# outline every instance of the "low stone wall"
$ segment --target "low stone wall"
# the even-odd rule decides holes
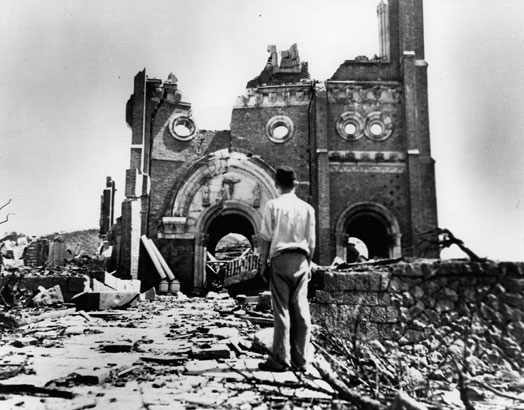
[[[339,271],[329,269],[320,272],[319,284],[311,304],[312,316],[315,323],[345,337],[394,342],[404,346],[422,343],[430,350],[442,345],[463,348],[467,340],[479,340],[480,345],[485,342],[497,347],[497,358],[524,363],[524,263],[486,261],[481,263],[462,261],[419,260],[408,263],[400,263],[384,266],[357,266],[351,270]]]

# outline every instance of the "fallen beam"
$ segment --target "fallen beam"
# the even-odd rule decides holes
[[[157,258],[161,265],[166,275],[168,280],[171,281],[175,280],[175,276],[160,252],[154,243],[150,238],[149,240],[150,244],[153,251],[156,254]]]
[[[161,280],[167,279],[167,275],[163,268],[161,264],[146,235],[142,235],[141,238],[142,243],[155,267],[159,276]]]

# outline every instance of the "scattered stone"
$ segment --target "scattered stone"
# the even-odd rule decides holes
[[[110,376],[112,374],[106,369],[93,368],[95,369],[80,369],[75,372],[74,379],[76,383],[83,384],[91,384],[91,385],[104,383]]]
[[[273,338],[274,328],[267,328],[259,331],[255,333],[252,345],[253,350],[262,354],[267,354],[272,352]]]
[[[264,291],[259,294],[258,299],[258,304],[257,302],[256,310],[263,311],[272,311],[271,292],[269,291]]]
[[[34,337],[22,337],[13,341],[12,344],[13,346],[18,348],[22,348],[27,346],[36,345],[38,344],[38,339]]]
[[[84,292],[74,297],[73,300],[79,310],[83,310],[87,311],[96,310],[123,309],[132,306],[136,306],[139,299],[139,292]]]
[[[140,299],[144,301],[154,301],[156,298],[156,289],[153,287],[145,292],[140,294]]]
[[[167,365],[178,365],[188,360],[188,356],[183,356],[177,355],[179,356],[169,355],[156,355],[154,356],[141,356],[140,359],[145,362],[152,362]]]
[[[64,334],[69,336],[74,335],[80,335],[84,333],[85,328],[82,326],[73,326],[65,329]]]
[[[195,359],[202,360],[213,359],[226,358],[230,358],[231,352],[227,345],[223,344],[215,344],[215,345],[208,347],[203,348],[193,347],[191,351],[191,356]]]
[[[239,337],[239,333],[238,329],[230,327],[223,327],[221,328],[213,328],[209,330],[208,335],[211,336],[217,337],[221,339],[224,339],[235,338]]]
[[[199,360],[197,361],[191,361],[185,364],[184,374],[191,375],[200,375],[212,371],[219,371],[228,367],[224,364],[220,364],[215,360]]]
[[[126,342],[117,342],[119,343],[114,343],[101,346],[101,350],[105,352],[112,353],[125,352],[129,352],[133,349],[134,343]]]
[[[39,285],[39,293],[34,296],[32,300],[34,306],[51,306],[60,304],[64,303],[64,300],[61,289],[59,285],[56,285],[48,289],[46,289]]]

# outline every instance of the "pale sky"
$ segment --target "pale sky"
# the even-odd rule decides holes
[[[114,177],[118,191],[116,211],[119,215],[128,163],[131,133],[125,122],[125,104],[133,90],[133,76],[145,67],[149,76],[165,80],[171,71],[178,77],[184,100],[192,103],[195,121],[201,129],[228,129],[235,96],[243,94],[246,83],[260,72],[267,59],[266,45],[275,44],[280,51],[297,42],[302,61],[308,61],[312,78],[321,81],[328,79],[345,59],[378,53],[377,0],[154,0],[1,0],[0,5],[0,147],[0,205],[12,197],[12,203],[0,213],[1,221],[7,212],[14,212],[8,223],[0,224],[0,233],[15,231],[33,235],[98,227],[100,197],[108,175]],[[426,57],[428,64],[432,155],[436,161],[439,226],[449,229],[479,255],[502,260],[523,260],[524,250],[524,108],[524,29],[524,0],[424,0]],[[442,256],[463,256],[460,252],[446,252]]]

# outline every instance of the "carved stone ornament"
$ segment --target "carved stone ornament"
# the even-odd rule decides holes
[[[210,189],[208,184],[206,184],[203,186],[202,193],[202,205],[203,207],[207,207],[210,206]]]
[[[252,204],[254,208],[259,208],[260,206],[261,189],[260,184],[256,183],[254,188],[253,191],[253,202]]]

